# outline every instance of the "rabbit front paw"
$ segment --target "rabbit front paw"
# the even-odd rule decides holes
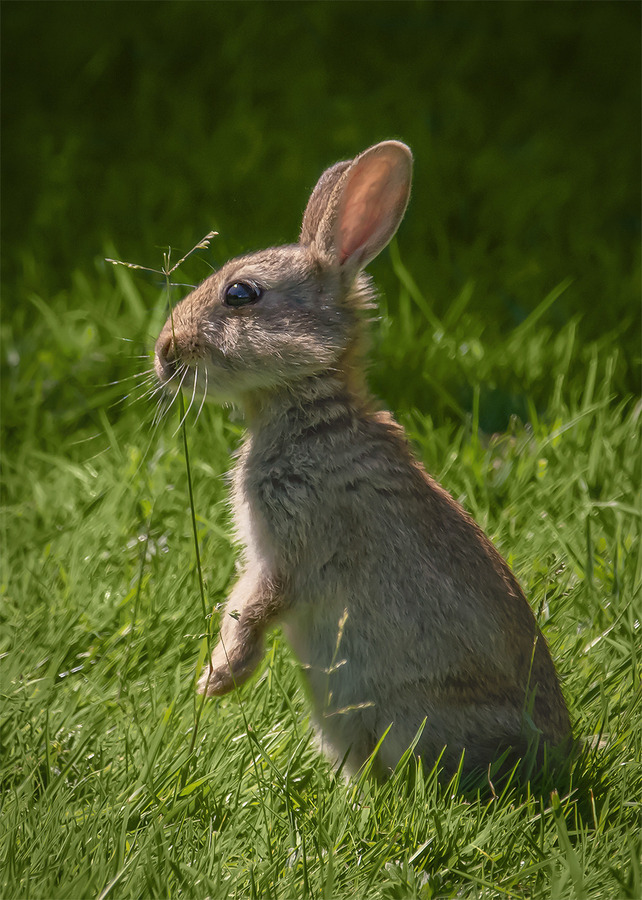
[[[221,696],[239,686],[247,680],[255,669],[262,656],[262,649],[259,643],[249,643],[235,642],[229,647],[225,647],[220,641],[212,654],[210,663],[205,666],[197,685],[197,691],[208,696]]]

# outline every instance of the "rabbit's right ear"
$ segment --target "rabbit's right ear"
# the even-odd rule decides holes
[[[332,204],[332,197],[338,182],[345,171],[352,165],[353,161],[349,160],[337,163],[325,171],[320,178],[311,195],[305,211],[299,240],[301,244],[310,245],[316,242],[321,223]]]
[[[353,277],[385,247],[396,231],[402,219],[409,199],[412,170],[412,154],[405,144],[394,141],[386,141],[369,148],[351,162],[338,163],[324,173],[313,192],[305,212],[300,240],[304,244],[310,245]]]

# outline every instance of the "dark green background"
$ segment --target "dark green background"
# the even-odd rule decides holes
[[[187,249],[212,227],[219,231],[210,258],[215,266],[234,252],[294,240],[308,193],[324,167],[386,137],[409,142],[416,158],[413,198],[398,239],[402,259],[438,316],[444,314],[465,283],[475,281],[474,315],[487,340],[500,339],[568,275],[574,282],[546,315],[554,329],[578,314],[583,341],[605,336],[621,345],[620,388],[636,391],[639,348],[640,135],[640,7],[639,3],[297,2],[4,2],[3,7],[3,151],[2,224],[5,318],[13,318],[13,341],[32,324],[33,309],[22,315],[30,290],[53,299],[78,269],[92,281],[114,276],[100,261],[108,251],[147,265],[158,265],[161,245]],[[398,286],[385,253],[372,268],[393,309]]]

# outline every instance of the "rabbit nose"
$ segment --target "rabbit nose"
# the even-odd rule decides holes
[[[176,349],[172,335],[161,335],[156,344],[156,355],[161,372],[163,377],[167,378],[172,376],[176,370],[178,358],[177,359]]]

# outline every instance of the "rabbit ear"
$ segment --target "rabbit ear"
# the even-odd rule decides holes
[[[321,223],[332,204],[332,195],[340,178],[353,162],[349,160],[338,163],[326,170],[320,178],[311,195],[305,211],[299,241],[303,244],[309,245],[317,241]]]
[[[412,169],[412,156],[408,147],[400,142],[389,141],[376,145],[357,157],[347,173],[342,189],[334,230],[335,252],[339,264],[356,272],[367,265],[388,243],[396,231],[404,215],[409,199]]]
[[[373,146],[361,154],[351,163],[339,163],[324,173],[313,193],[306,210],[301,237],[301,242],[312,244],[353,276],[370,262],[387,244],[399,226],[409,199],[412,168],[412,154],[404,143],[388,141]]]

